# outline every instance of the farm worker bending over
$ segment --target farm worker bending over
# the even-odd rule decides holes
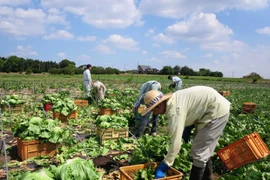
[[[88,64],[87,67],[88,68],[84,71],[83,76],[84,84],[86,92],[88,97],[90,96],[91,86],[92,83],[91,74],[92,65]]]
[[[97,103],[99,100],[103,100],[107,89],[106,88],[106,87],[103,83],[99,81],[95,81],[93,84],[94,89],[95,87],[95,96]]]
[[[144,134],[145,129],[149,122],[148,121],[151,115],[152,114],[152,119],[151,120],[152,124],[151,133],[152,135],[156,136],[157,127],[158,121],[158,115],[155,115],[151,112],[149,112],[143,116],[142,117],[138,116],[138,109],[141,103],[142,105],[145,94],[146,93],[151,90],[161,91],[161,85],[159,82],[155,81],[147,81],[146,83],[142,84],[142,86],[140,88],[139,98],[136,102],[134,106],[134,112],[136,119],[140,120],[140,121],[137,134],[135,135],[138,137],[139,137]]]
[[[182,80],[178,77],[176,76],[172,77],[170,74],[168,77],[169,80],[173,80],[171,81],[174,83],[169,86],[174,88],[175,86],[176,91],[181,89],[182,84]]]
[[[196,129],[191,150],[192,160],[193,158],[193,164],[190,175],[190,180],[212,179],[212,163],[211,158],[219,138],[229,118],[230,106],[230,102],[211,87],[203,86],[195,86],[164,95],[160,92],[155,90],[149,91],[144,98],[144,102],[147,108],[142,114],[142,116],[152,111],[155,115],[162,114],[166,114],[168,118],[168,126],[170,134],[170,140],[171,142],[166,157],[156,170],[155,178],[162,178],[173,163],[181,148],[181,137],[185,126],[195,125]]]

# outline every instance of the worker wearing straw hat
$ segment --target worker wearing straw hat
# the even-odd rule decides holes
[[[147,93],[144,98],[144,102],[147,108],[143,111],[142,115],[146,114],[152,111],[155,115],[160,114],[165,114],[168,118],[168,128],[170,133],[170,137],[171,144],[165,158],[156,170],[155,178],[160,178],[164,177],[169,167],[173,165],[174,161],[180,150],[182,144],[181,137],[185,127],[194,124],[196,128],[192,144],[191,152],[193,163],[190,175],[190,180],[212,179],[212,163],[211,158],[217,143],[218,139],[222,132],[229,118],[230,102],[211,87],[203,86],[196,86],[176,91],[176,92],[163,95],[161,92],[153,90]]]

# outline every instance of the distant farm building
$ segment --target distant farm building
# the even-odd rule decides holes
[[[155,68],[151,68],[150,66],[146,65],[138,65],[138,72],[139,74],[143,74],[158,73],[159,71],[159,70]]]

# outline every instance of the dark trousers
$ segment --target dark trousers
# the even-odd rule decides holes
[[[190,140],[190,135],[193,128],[195,128],[195,125],[191,125],[186,127],[185,128],[183,132],[182,137],[183,138],[185,143],[188,143]]]
[[[157,131],[158,121],[158,115],[155,115],[151,112],[150,112],[148,113],[144,116],[142,118],[140,121],[137,134],[138,137],[144,134],[145,129],[146,127],[149,123],[149,119],[152,113],[151,123],[152,123],[151,133],[153,133]]]

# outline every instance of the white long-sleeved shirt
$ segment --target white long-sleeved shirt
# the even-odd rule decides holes
[[[89,69],[86,69],[83,74],[84,83],[85,82],[90,83],[90,85],[92,80],[91,77],[91,73]]]
[[[179,77],[175,76],[173,77],[172,78],[172,82],[174,83],[178,83],[178,82],[182,83],[182,81]]]
[[[197,131],[205,127],[208,123],[217,118],[222,117],[229,113],[230,109],[230,102],[211,87],[201,86],[195,86],[189,88],[177,91],[173,94],[171,98],[167,101],[166,112],[167,117],[169,122],[168,127],[171,137],[171,144],[169,148],[168,152],[164,160],[167,165],[172,166],[175,159],[181,148],[182,142],[182,136],[185,126],[189,126],[195,124]]]

